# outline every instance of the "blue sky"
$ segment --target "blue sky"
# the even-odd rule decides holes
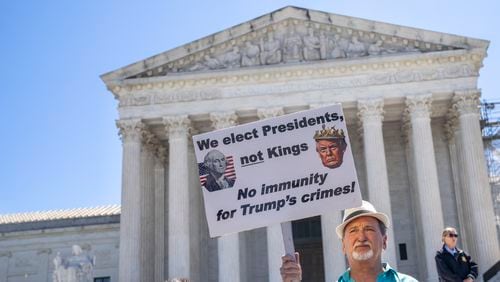
[[[168,0],[160,1],[98,0],[72,1],[57,0],[37,1],[0,1],[0,83],[0,214],[20,212],[85,207],[120,203],[121,163],[121,145],[115,125],[117,103],[98,76],[105,73],[262,15],[287,5],[291,5],[408,26],[490,40],[490,45],[479,82],[485,99],[500,100],[497,78],[500,71],[500,20],[498,14],[500,6],[499,1],[397,1],[393,0],[365,1],[348,0],[334,1],[220,0],[216,1]]]

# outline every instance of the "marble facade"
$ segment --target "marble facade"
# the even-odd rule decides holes
[[[421,281],[437,281],[433,256],[440,243],[441,229],[446,225],[456,226],[465,235],[461,242],[485,271],[500,257],[490,189],[488,182],[479,127],[479,91],[477,81],[488,45],[487,41],[293,7],[286,7],[279,10],[100,76],[118,101],[119,119],[117,123],[123,143],[123,186],[119,260],[119,282],[160,281],[176,278],[188,278],[192,281],[277,281],[276,261],[280,252],[275,226],[218,239],[209,239],[201,201],[201,193],[196,179],[197,169],[190,140],[192,134],[334,103],[342,103],[353,144],[353,150],[364,197],[389,214],[394,225],[385,259],[402,271],[413,275]],[[332,229],[340,221],[340,214],[321,215],[324,277],[326,281],[334,281],[346,264],[338,253],[339,244]],[[401,252],[403,243],[409,256],[403,260]]]
[[[67,279],[57,280],[55,276],[56,260],[67,269],[75,258],[81,259],[81,257],[73,257],[75,253],[74,245],[78,245],[81,256],[90,257],[93,265],[93,271],[84,273],[91,275],[87,281],[94,281],[94,278],[108,278],[112,281],[118,281],[118,262],[120,235],[120,207],[116,206],[94,208],[6,215],[0,215],[0,282],[40,282],[67,281]],[[58,275],[64,277],[64,271]],[[55,217],[54,213],[62,216]]]

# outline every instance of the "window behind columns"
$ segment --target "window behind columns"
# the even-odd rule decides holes
[[[110,277],[96,277],[98,278],[94,278],[94,282],[109,282],[111,281]]]
[[[311,282],[324,281],[324,273],[323,256],[322,245],[321,224],[321,220],[319,216],[291,222],[292,223],[294,242],[296,251],[300,253],[301,257],[301,263],[303,271],[303,278],[302,282]]]

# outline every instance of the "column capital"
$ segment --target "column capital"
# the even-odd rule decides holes
[[[268,108],[262,108],[257,110],[257,115],[259,119],[266,119],[268,118],[280,116],[284,114],[284,112],[283,107],[270,107]]]
[[[238,118],[234,111],[228,111],[226,112],[218,112],[210,113],[210,119],[212,123],[212,126],[216,129],[220,129],[235,126]]]
[[[432,98],[432,94],[424,94],[422,95],[407,96],[405,101],[406,107],[405,111],[409,116],[412,120],[416,118],[430,118]]]
[[[190,120],[187,115],[178,115],[176,116],[169,116],[163,117],[163,124],[165,125],[168,137],[171,138],[187,137],[191,131],[192,127],[192,124]]]
[[[384,113],[383,106],[384,108],[384,103],[383,99],[379,98],[374,98],[376,99],[360,100],[357,103],[358,112],[357,115],[359,119],[360,123],[364,123],[368,121],[373,121],[382,122]]]
[[[118,120],[116,121],[116,125],[119,130],[119,134],[123,143],[128,142],[140,142],[142,138],[143,131],[145,128],[145,124],[139,119],[126,119],[122,120]]]
[[[479,99],[481,94],[480,90],[474,89],[473,90],[457,91],[455,92],[452,100],[453,104],[453,108],[457,111],[459,115],[471,114],[475,114],[479,115],[480,102]]]

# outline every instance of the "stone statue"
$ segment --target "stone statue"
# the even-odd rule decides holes
[[[331,53],[331,57],[335,59],[340,58],[345,58],[346,56],[346,51],[349,45],[349,42],[345,39],[340,37],[340,35],[336,34],[334,37],[333,46],[334,46],[332,51]]]
[[[267,41],[262,40],[260,41],[261,51],[260,56],[261,64],[268,64],[266,65],[280,63],[282,59],[282,51],[280,48],[280,41],[274,38],[274,34],[270,31],[267,35]]]
[[[241,65],[244,67],[249,66],[259,65],[260,61],[259,54],[260,56],[260,50],[258,46],[251,43],[253,42],[249,41],[245,41],[245,46],[243,50],[242,57]]]
[[[304,60],[316,60],[320,59],[320,41],[318,37],[314,36],[314,30],[311,28],[308,29],[308,33],[307,35],[303,37],[304,46],[303,50],[303,54]]]
[[[216,69],[221,68],[221,63],[215,58],[210,57],[209,55],[205,55],[204,58],[204,65],[210,69]]]
[[[91,257],[86,254],[82,254],[82,248],[78,245],[73,245],[72,250],[72,256],[64,259],[60,256],[59,252],[53,261],[54,265],[53,282],[93,282],[93,277],[92,272],[95,265],[95,257]]]
[[[328,38],[327,37],[324,32],[325,31],[321,31],[320,34],[319,38],[320,48],[320,59],[325,60],[323,59],[327,59]]]
[[[368,54],[371,55],[378,55],[382,54],[382,49],[383,41],[381,40],[377,40],[377,41],[369,46],[368,50]]]
[[[347,56],[350,57],[359,57],[366,56],[366,50],[364,44],[358,40],[357,36],[353,36],[352,39],[352,40],[348,47],[347,52]]]
[[[233,46],[232,50],[229,51],[225,53],[221,56],[219,61],[221,61],[224,67],[231,68],[241,67],[241,57],[238,46]]]
[[[56,282],[63,282],[63,272],[65,272],[64,267],[63,265],[62,267],[62,259],[60,255],[60,252],[57,252],[57,254],[53,261],[54,265],[53,281]]]
[[[296,33],[293,27],[290,27],[286,36],[284,40],[284,60],[286,63],[291,62],[297,62],[302,60],[301,55],[302,41],[301,37],[297,34]]]

